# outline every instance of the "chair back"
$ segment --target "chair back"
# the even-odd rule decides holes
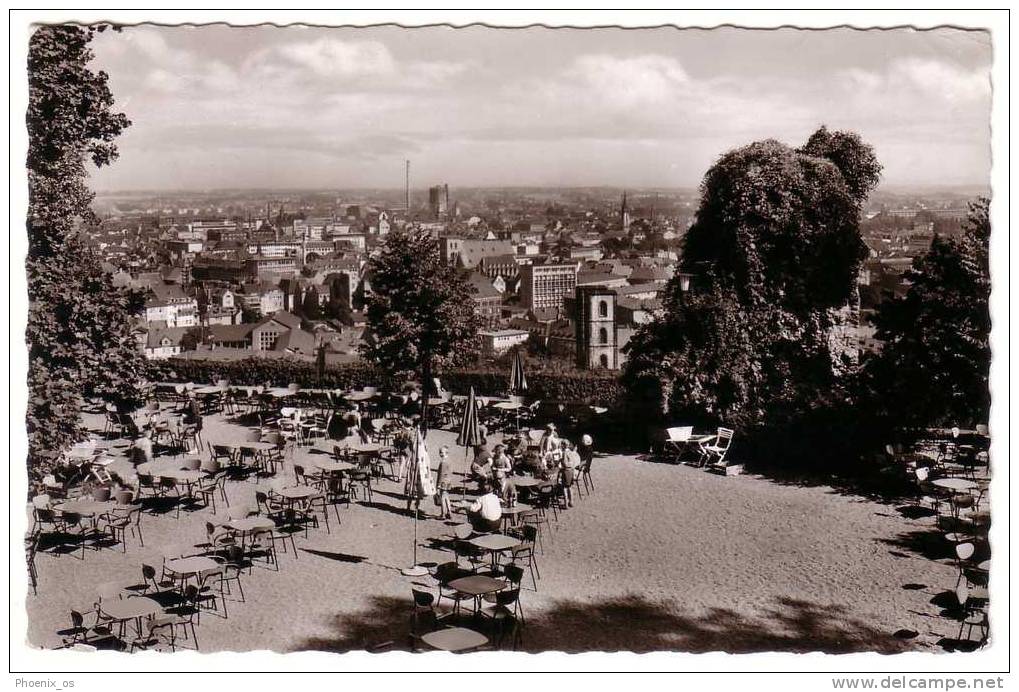
[[[186,457],[184,460],[183,467],[188,470],[199,470],[202,464],[202,460],[197,457]]]
[[[510,564],[505,566],[504,571],[505,576],[510,583],[518,586],[522,580],[524,575],[524,571],[523,568],[515,564]]]
[[[45,510],[50,508],[51,496],[47,494],[40,494],[32,497],[32,502],[33,506],[37,509],[41,509]]]
[[[518,599],[520,590],[519,586],[511,589],[507,589],[496,593],[496,604],[503,607],[513,605]]]
[[[155,568],[150,565],[146,564],[141,564],[143,578],[146,582],[149,580],[155,580],[156,576]]]
[[[152,488],[154,487],[154,478],[152,475],[139,473],[137,477],[139,483],[139,487]]]
[[[417,589],[412,589],[412,594],[415,606],[424,608],[431,607],[434,601],[434,595],[429,592]]]
[[[722,427],[717,428],[717,437],[718,441],[717,444],[724,449],[727,449],[731,443],[735,430]]]
[[[667,429],[668,441],[673,442],[685,442],[689,440],[693,433],[693,426],[680,426],[678,427],[672,427]]]
[[[974,427],[978,435],[985,436],[989,436],[989,429],[988,425],[984,424],[978,424]]]
[[[929,477],[930,471],[929,467],[922,466],[918,466],[915,470],[915,475],[918,482],[922,483],[927,481]]]
[[[116,503],[119,505],[129,505],[133,502],[134,496],[133,490],[125,489],[121,489],[116,492],[115,497]]]

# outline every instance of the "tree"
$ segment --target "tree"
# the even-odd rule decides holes
[[[139,403],[138,387],[144,364],[131,332],[131,316],[141,308],[142,300],[138,293],[116,288],[84,236],[83,228],[98,221],[90,207],[94,194],[87,188],[86,158],[98,167],[112,163],[118,155],[113,140],[130,124],[125,115],[112,111],[113,101],[104,72],[94,72],[87,66],[93,55],[87,44],[106,27],[47,26],[37,29],[29,41],[29,101],[26,121],[29,137],[27,163],[29,190],[27,276],[28,280],[29,312],[26,338],[29,350],[29,398],[27,419],[30,463],[46,463],[85,433],[80,416],[85,397],[97,396],[124,409]]]
[[[987,423],[990,409],[989,374],[991,360],[989,299],[990,283],[988,256],[990,229],[987,198],[971,205],[963,236],[958,240],[935,237],[928,252],[916,259],[905,277],[910,286],[903,296],[882,302],[875,316],[876,336],[883,344],[881,352],[865,366],[865,381],[874,400],[873,404],[888,416],[917,425]]]
[[[309,320],[317,320],[321,318],[322,312],[319,302],[319,296],[316,288],[310,288],[305,293],[302,302],[301,311],[304,317]]]
[[[441,261],[437,243],[425,232],[396,230],[388,235],[379,253],[370,260],[368,270],[373,291],[367,302],[368,336],[359,348],[367,359],[391,372],[418,374],[424,387],[429,387],[433,367],[465,363],[475,358],[479,348],[477,336],[481,323],[472,298],[473,288],[456,268]]]
[[[662,315],[640,329],[627,346],[628,357],[623,376],[635,413],[645,421],[670,416],[700,424],[728,423],[739,427],[743,438],[789,428],[844,389],[830,344],[838,309],[853,301],[857,271],[866,253],[858,229],[860,207],[880,171],[870,148],[850,133],[829,133],[823,128],[799,151],[773,140],[757,142],[725,154],[705,175],[696,220],[685,236],[682,269],[695,275],[693,289],[686,292],[679,274],[666,287]],[[766,445],[758,443],[756,452],[767,453]]]

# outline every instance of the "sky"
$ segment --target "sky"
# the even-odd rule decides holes
[[[405,160],[410,159],[413,188],[444,182],[454,186],[571,186],[694,187],[722,153],[759,139],[774,138],[797,147],[820,125],[857,131],[874,148],[884,168],[883,186],[989,185],[992,41],[987,33],[957,30],[794,30],[566,29],[233,27],[214,25],[198,27],[138,26],[97,36],[93,68],[106,70],[117,105],[134,123],[117,141],[121,158],[111,167],[94,172],[93,186],[102,191],[147,189],[403,187]]]

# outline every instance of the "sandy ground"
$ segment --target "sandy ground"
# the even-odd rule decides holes
[[[817,487],[783,485],[755,476],[722,477],[689,467],[645,462],[631,456],[598,456],[593,469],[597,490],[563,514],[538,559],[541,573],[537,592],[524,590],[524,650],[606,650],[894,652],[913,649],[939,650],[938,640],[954,636],[958,626],[940,615],[936,595],[954,586],[956,573],[937,541],[932,518],[906,519],[895,507]],[[412,562],[413,526],[397,483],[383,480],[373,506],[341,507],[342,524],[298,539],[299,558],[282,554],[280,572],[257,567],[244,581],[246,603],[230,603],[229,619],[203,613],[198,635],[201,651],[270,649],[275,651],[372,649],[391,641],[396,649],[407,646],[413,581],[434,585],[430,578],[406,578],[398,571]],[[145,548],[130,538],[126,555],[117,548],[86,552],[85,558],[39,554],[39,595],[28,597],[29,643],[38,647],[60,646],[56,630],[69,626],[68,609],[90,609],[101,584],[131,585],[141,581],[141,562],[159,565],[165,548],[201,543],[210,510],[143,516]],[[429,547],[431,538],[449,533],[448,523],[431,517],[419,523],[419,562],[435,564],[450,559],[452,554]],[[243,429],[217,416],[206,419],[205,442],[236,440]],[[227,483],[232,503],[254,500],[256,481]],[[440,443],[454,443],[454,433],[432,430],[428,441],[434,453]],[[466,466],[461,449],[452,455],[461,469]],[[295,459],[307,461],[310,451],[301,449]],[[291,460],[283,484],[291,484]]]

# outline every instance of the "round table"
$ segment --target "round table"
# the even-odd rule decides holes
[[[453,580],[448,583],[449,587],[454,589],[460,593],[474,597],[474,610],[476,614],[480,606],[480,600],[484,595],[501,591],[509,585],[506,581],[485,575],[470,575]]]
[[[502,534],[496,534],[485,534],[469,539],[468,543],[489,552],[492,557],[492,568],[494,572],[498,567],[498,558],[501,551],[512,549],[520,545],[521,541],[515,537]]]
[[[516,488],[525,488],[542,486],[550,482],[548,481],[530,476],[510,476],[509,479]]]
[[[313,461],[312,464],[321,471],[328,473],[334,473],[357,470],[357,465],[347,462],[331,460],[332,459],[323,459]]]
[[[141,619],[158,615],[164,612],[161,604],[153,599],[139,596],[122,599],[104,600],[100,605],[100,610],[105,614],[122,625],[129,620],[135,620],[138,633],[141,637]]]
[[[937,479],[932,482],[934,486],[950,490],[961,492],[978,488],[978,483],[960,478],[942,478]]]
[[[439,650],[456,653],[478,648],[488,643],[487,636],[470,629],[459,627],[453,627],[423,634],[421,640],[428,645]]]
[[[522,403],[509,401],[505,401],[494,404],[492,407],[497,409],[510,411],[519,409],[524,407]]]
[[[239,532],[246,533],[252,533],[264,530],[271,530],[275,528],[275,523],[271,518],[260,516],[251,516],[248,517],[230,520],[226,525],[228,527]]]
[[[290,501],[305,500],[320,494],[320,491],[315,488],[308,486],[295,486],[283,488],[277,491],[277,494]]]
[[[198,470],[177,470],[164,472],[157,474],[160,478],[168,478],[180,483],[190,484],[198,481],[206,476],[205,472]]]
[[[88,499],[82,500],[71,500],[63,502],[54,506],[55,510],[62,512],[77,514],[90,517],[103,514],[112,510],[117,505],[111,501],[101,502]]]
[[[374,394],[363,392],[353,392],[342,395],[344,396],[342,397],[348,401],[357,402],[367,401],[375,396]]]
[[[532,506],[524,504],[513,504],[515,505],[502,507],[502,515],[504,526],[508,523],[511,524],[515,524],[519,515],[534,510]]]
[[[383,445],[374,443],[362,443],[364,444],[353,445],[348,448],[356,453],[377,453],[387,448]]]
[[[202,572],[219,569],[222,565],[218,562],[208,557],[200,556],[195,556],[191,557],[181,558],[167,561],[164,568],[182,578],[198,575]]]

